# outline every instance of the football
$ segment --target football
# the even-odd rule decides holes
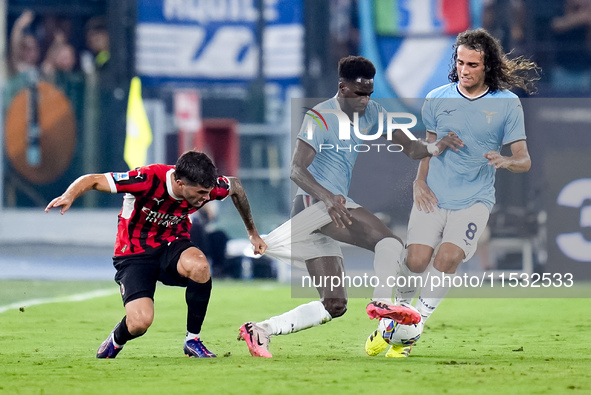
[[[390,344],[395,344],[412,345],[418,341],[421,335],[423,328],[422,321],[418,324],[408,325],[402,325],[388,318],[382,318],[379,323],[379,331],[386,342]]]

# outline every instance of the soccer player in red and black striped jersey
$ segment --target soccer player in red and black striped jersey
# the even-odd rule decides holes
[[[144,334],[152,323],[154,316],[154,294],[157,281],[170,285],[186,287],[186,301],[188,306],[187,329],[184,352],[191,357],[216,357],[202,343],[200,333],[211,292],[211,279],[209,263],[203,253],[191,243],[189,236],[190,215],[212,200],[223,200],[229,195],[243,220],[250,240],[254,247],[255,254],[263,254],[267,247],[257,232],[246,195],[239,180],[234,177],[218,176],[216,167],[205,154],[195,151],[188,151],[179,158],[175,166],[156,164],[138,168],[128,172],[84,175],[73,182],[61,196],[52,200],[46,208],[46,212],[55,207],[61,207],[61,214],[65,213],[77,198],[92,189],[109,193],[125,193],[122,210],[119,215],[118,230],[113,260],[117,272],[114,279],[120,286],[126,314],[98,349],[97,358],[115,358],[126,342]]]

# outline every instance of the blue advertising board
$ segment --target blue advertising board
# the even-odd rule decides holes
[[[170,82],[217,83],[245,83],[257,78],[259,68],[256,30],[259,18],[256,0],[143,0],[138,2],[138,11],[136,51],[136,69],[145,85],[155,85]],[[263,75],[267,81],[275,81],[284,84],[298,84],[303,70],[303,29],[302,1],[282,0],[263,0],[263,14],[265,25],[263,36]]]

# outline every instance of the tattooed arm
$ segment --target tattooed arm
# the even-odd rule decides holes
[[[235,177],[228,177],[230,181],[230,189],[229,193],[235,206],[241,217],[245,225],[250,241],[253,245],[255,254],[263,254],[267,248],[267,246],[260,236],[255,226],[247,196],[239,179]]]

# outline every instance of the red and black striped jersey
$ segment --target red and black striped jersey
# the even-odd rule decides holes
[[[122,173],[105,173],[112,193],[125,193],[122,209],[118,218],[118,230],[114,253],[115,257],[148,252],[160,246],[165,245],[178,238],[189,238],[190,220],[190,215],[200,208],[191,206],[187,201],[174,195],[172,188],[174,166],[155,164]],[[229,195],[230,183],[227,177],[218,177],[217,184],[210,193],[210,200],[222,200]]]

